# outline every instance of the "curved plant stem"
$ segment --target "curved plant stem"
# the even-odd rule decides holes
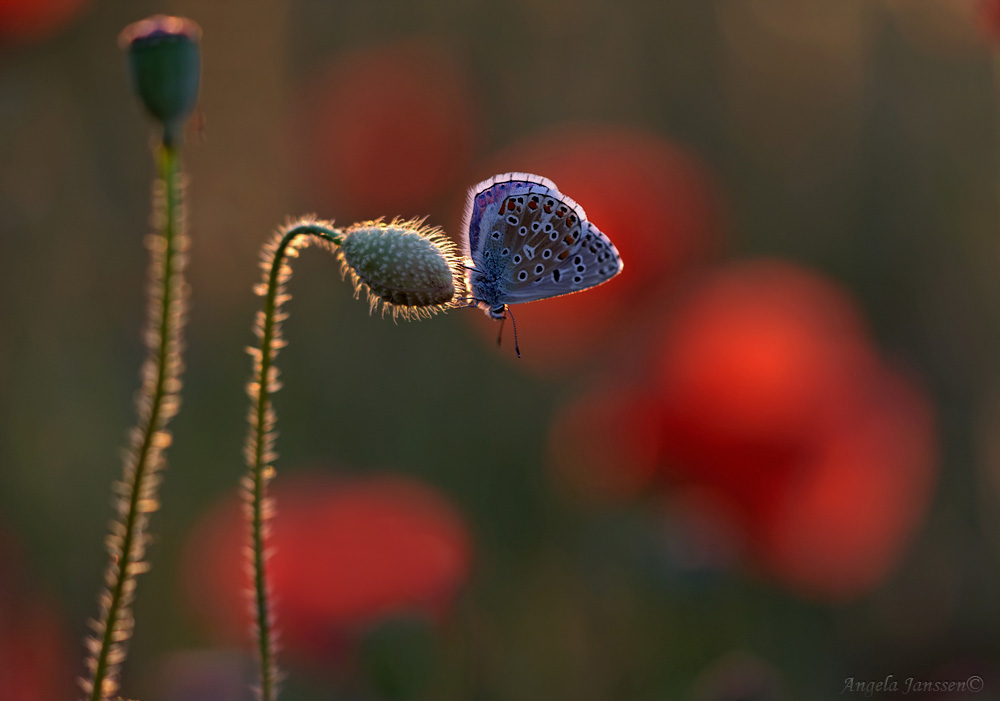
[[[158,179],[154,186],[154,233],[147,238],[151,257],[149,277],[147,317],[144,338],[148,351],[142,370],[142,386],[137,401],[138,422],[129,434],[122,481],[114,486],[116,515],[107,542],[110,558],[105,574],[106,588],[100,597],[101,617],[91,622],[95,634],[88,639],[89,656],[86,662],[90,677],[82,682],[90,701],[103,701],[115,695],[119,687],[118,677],[134,625],[132,606],[135,598],[136,576],[149,568],[144,558],[148,539],[146,531],[151,513],[157,509],[158,472],[165,466],[164,452],[172,440],[166,426],[179,410],[182,366],[181,355],[181,332],[184,321],[187,292],[183,277],[188,242],[184,229],[181,176],[176,146],[161,145],[156,151]]]
[[[274,471],[271,463],[276,459],[274,427],[276,419],[270,396],[280,388],[274,361],[279,349],[284,346],[279,326],[284,317],[279,308],[289,297],[284,288],[292,273],[286,260],[297,256],[299,250],[315,240],[330,249],[343,243],[343,234],[326,222],[298,221],[278,231],[274,239],[265,246],[262,255],[263,281],[256,292],[265,298],[263,310],[258,313],[255,328],[261,346],[251,351],[254,358],[253,378],[247,387],[251,403],[249,418],[250,425],[245,450],[248,472],[243,481],[250,525],[253,591],[259,672],[259,693],[262,701],[275,701],[277,694],[278,675],[275,657],[275,635],[266,574],[268,523],[272,511],[267,495],[267,488]]]

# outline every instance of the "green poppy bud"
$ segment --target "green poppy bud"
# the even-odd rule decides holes
[[[192,112],[197,102],[200,79],[200,56],[199,43],[201,31],[197,24],[186,18],[156,15],[132,24],[123,30],[119,39],[120,46],[128,53],[130,73],[134,88],[150,115],[164,125],[164,144],[169,146],[179,141],[184,123]]]
[[[387,223],[372,221],[354,225],[347,230],[339,251],[345,275],[349,272],[354,283],[356,296],[366,289],[372,310],[381,303],[383,312],[390,311],[395,318],[401,315],[405,318],[428,316],[453,306],[456,291],[455,280],[463,279],[459,271],[461,264],[453,243],[436,229],[423,227],[420,221],[394,221]]]

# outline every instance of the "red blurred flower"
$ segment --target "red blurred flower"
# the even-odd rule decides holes
[[[934,475],[933,419],[929,403],[918,388],[885,366],[866,337],[863,325],[849,298],[833,283],[794,265],[773,261],[734,264],[712,273],[692,287],[674,310],[654,351],[653,387],[618,390],[618,396],[646,396],[641,404],[613,401],[599,407],[600,394],[570,408],[554,425],[553,445],[601,445],[583,455],[562,448],[559,455],[586,472],[635,474],[635,454],[648,455],[649,424],[656,426],[659,474],[677,487],[675,496],[698,494],[701,504],[712,504],[710,517],[721,519],[719,533],[732,532],[734,523],[743,532],[738,544],[761,569],[803,594],[831,599],[848,598],[872,588],[890,572],[927,506]]]
[[[457,186],[468,165],[479,121],[469,83],[456,58],[435,44],[412,41],[356,51],[342,56],[309,86],[303,104],[302,124],[297,124],[294,138],[302,140],[299,148],[311,189],[327,200],[338,219],[359,219],[401,215],[425,215],[441,194]]]
[[[71,697],[74,688],[72,670],[75,666],[64,621],[54,605],[38,592],[37,585],[29,580],[23,566],[18,548],[6,534],[0,533],[0,562],[4,563],[0,571],[0,701],[55,701]]]
[[[592,344],[607,337],[628,314],[630,307],[639,306],[665,281],[671,281],[681,268],[715,247],[718,230],[717,197],[706,168],[695,155],[654,133],[620,127],[596,126],[566,126],[554,128],[515,143],[491,159],[482,172],[484,176],[505,171],[526,171],[552,179],[562,193],[581,204],[590,220],[614,242],[625,264],[624,273],[605,285],[573,295],[513,307],[524,341],[524,363],[548,369],[560,367],[593,351]],[[484,318],[477,320],[491,338],[495,338],[497,327]]]
[[[982,31],[986,38],[994,42],[1000,41],[1000,0],[979,0],[979,20]]]
[[[780,505],[759,517],[759,556],[769,571],[801,592],[821,598],[842,599],[871,589],[887,576],[896,565],[905,544],[921,520],[929,500],[935,476],[932,408],[919,390],[903,377],[883,368],[856,379],[856,395],[839,422],[831,425],[811,458],[799,467],[799,476]]]
[[[664,400],[662,455],[669,477],[708,485],[727,497],[744,524],[756,559],[773,575],[803,593],[828,598],[850,597],[869,589],[888,574],[927,504],[934,471],[931,409],[920,391],[886,368],[866,339],[862,324],[848,297],[836,285],[800,268],[776,261],[735,264],[712,275],[693,290],[669,325],[659,359],[659,386]]]
[[[468,574],[471,554],[467,529],[451,505],[428,487],[401,477],[338,479],[315,475],[280,479],[273,494],[277,510],[269,543],[274,553],[268,564],[282,646],[306,659],[320,659],[336,652],[367,626],[395,613],[415,611],[436,619],[445,614]],[[248,538],[242,506],[234,496],[218,506],[196,527],[188,542],[183,569],[183,589],[192,607],[219,632],[231,639],[247,639],[251,627],[245,594],[251,585],[243,550]]]
[[[0,0],[0,42],[29,42],[38,41],[48,37],[60,30],[87,5],[87,0]]]
[[[861,321],[848,298],[834,285],[803,269],[776,261],[735,264],[711,274],[686,296],[670,320],[657,359],[657,379],[662,399],[662,455],[672,475],[690,476],[722,488],[747,509],[761,509],[780,498],[795,465],[809,454],[831,417],[854,391],[857,373],[873,361]]]

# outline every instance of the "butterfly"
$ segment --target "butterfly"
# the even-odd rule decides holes
[[[585,290],[606,282],[622,271],[623,265],[619,252],[609,238],[588,220],[582,207],[561,193],[552,181],[541,176],[518,172],[494,176],[470,188],[462,226],[466,234],[462,247],[466,261],[466,279],[470,296],[469,306],[481,307],[492,319],[506,319],[509,304],[537,301]]]

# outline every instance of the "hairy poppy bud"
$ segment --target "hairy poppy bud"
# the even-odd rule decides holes
[[[390,310],[395,318],[401,314],[404,318],[428,316],[451,306],[455,297],[455,279],[461,279],[461,275],[456,275],[460,262],[453,243],[436,229],[423,227],[420,221],[393,220],[390,224],[374,221],[357,224],[346,230],[344,240],[339,250],[344,274],[350,273],[357,297],[363,288],[367,290],[370,305],[373,310],[381,302],[384,312]]]

